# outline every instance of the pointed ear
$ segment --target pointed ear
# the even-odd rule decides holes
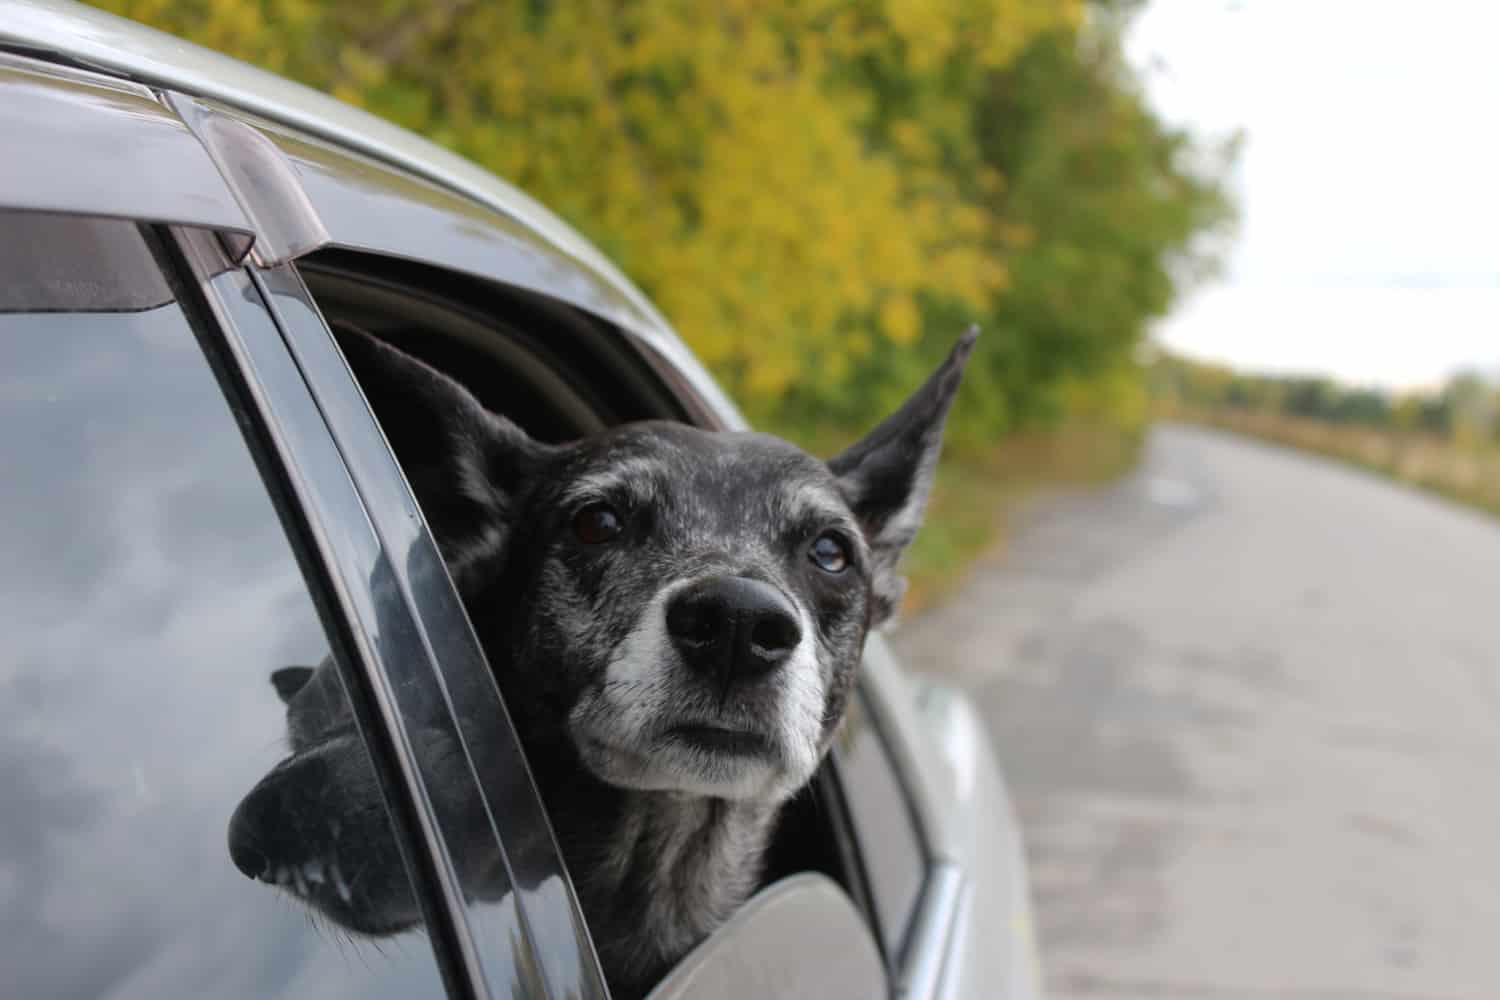
[[[872,627],[891,618],[899,604],[907,582],[895,572],[898,561],[920,526],[940,451],[944,424],[979,329],[971,326],[960,338],[943,363],[905,403],[856,444],[828,462],[865,534],[873,562]]]
[[[350,324],[334,325],[342,349],[404,470],[455,580],[463,587],[462,570],[501,551],[508,537],[515,497],[537,468],[555,449],[534,440],[510,421],[487,410],[463,385],[422,361]]]
[[[313,675],[314,668],[306,666],[289,666],[273,671],[270,675],[271,682],[281,700],[285,704],[289,704],[292,698],[303,688]]]

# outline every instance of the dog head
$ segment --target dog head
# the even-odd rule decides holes
[[[826,463],[781,439],[756,433],[715,433],[665,421],[626,424],[568,445],[543,445],[483,406],[456,381],[385,343],[348,329],[341,340],[411,480],[520,727],[559,733],[594,777],[618,787],[776,802],[809,780],[843,711],[868,630],[892,616],[904,589],[896,564],[919,526],[939,452],[942,429],[976,333],[966,333],[936,372],[903,405],[854,446]]]

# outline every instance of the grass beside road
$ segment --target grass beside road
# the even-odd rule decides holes
[[[1500,516],[1500,446],[1478,443],[1467,446],[1431,433],[1367,427],[1242,409],[1169,406],[1159,411],[1161,416],[1228,430],[1330,457]]]
[[[986,455],[944,454],[924,523],[902,566],[910,584],[903,611],[908,616],[940,599],[962,583],[979,559],[1003,544],[1008,519],[1028,497],[1048,488],[1091,485],[1115,477],[1134,465],[1142,435],[1104,426],[1076,425],[1053,431],[1012,436]]]

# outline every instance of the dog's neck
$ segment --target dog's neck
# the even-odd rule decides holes
[[[533,732],[528,750],[536,779],[615,997],[642,996],[676,961],[723,922],[755,891],[779,806],[765,802],[741,802],[680,793],[628,790],[605,784],[589,773],[556,728]]]
[[[676,793],[611,790],[603,794],[613,800],[608,811],[599,808],[600,788],[589,789],[587,781],[563,791],[556,829],[587,919],[607,932],[595,935],[605,966],[626,994],[658,980],[667,968],[722,923],[753,892],[762,872],[762,860],[777,810],[774,805],[730,801]],[[589,798],[570,807],[580,794]]]

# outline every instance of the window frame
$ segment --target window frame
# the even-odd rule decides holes
[[[379,545],[394,590],[386,598],[403,627],[416,639],[399,659],[374,655],[368,674],[383,723],[401,745],[400,759],[413,770],[408,789],[421,810],[433,818],[422,834],[452,866],[452,850],[432,812],[431,798],[410,738],[415,718],[408,695],[417,686],[439,701],[456,743],[465,751],[473,783],[469,790],[486,808],[506,870],[530,961],[513,963],[527,996],[576,996],[583,1000],[608,997],[600,967],[539,796],[498,688],[404,475],[318,307],[292,266],[244,270],[279,330],[281,345],[320,411],[330,443],[339,452],[339,482],[352,492]],[[470,928],[462,889],[454,875],[446,901],[449,918],[465,930],[449,942],[463,952],[471,983],[483,984],[487,956],[493,957],[508,944],[476,935]],[[462,688],[470,697],[488,700],[492,708],[483,726],[466,725],[454,706],[453,691]],[[570,948],[542,948],[529,928],[571,926],[574,937]],[[510,781],[481,780],[498,766],[506,768]],[[522,789],[502,802],[494,800],[500,786]],[[356,581],[369,580],[366,571],[358,570]],[[490,981],[490,990],[504,990],[504,985]]]
[[[472,936],[453,900],[461,897],[452,863],[435,834],[431,804],[417,778],[413,752],[393,724],[382,698],[383,666],[373,640],[381,628],[395,627],[402,610],[367,587],[369,551],[362,567],[340,538],[333,514],[359,509],[329,433],[279,334],[273,315],[256,290],[248,270],[228,266],[216,238],[203,231],[151,225],[158,260],[225,391],[227,401],[250,442],[264,483],[295,542],[294,547],[332,640],[343,645],[347,655],[336,658],[351,705],[379,777],[399,843],[405,855],[437,964],[450,997],[486,997],[473,953]]]

